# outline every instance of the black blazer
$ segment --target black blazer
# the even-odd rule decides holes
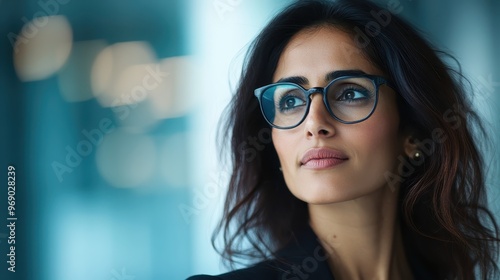
[[[335,280],[327,262],[328,255],[320,244],[317,237],[310,227],[308,227],[298,234],[296,239],[289,245],[278,253],[278,258],[271,260],[267,260],[247,268],[237,270],[216,276],[200,275],[190,277],[186,280],[299,280],[308,279]],[[409,259],[414,273],[414,279],[430,280],[437,278],[427,271],[413,259]]]

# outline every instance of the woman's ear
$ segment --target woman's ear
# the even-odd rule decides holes
[[[407,157],[412,158],[419,157],[421,152],[419,149],[418,145],[418,141],[414,134],[407,134],[409,135],[405,136],[404,143],[403,145],[404,151]]]

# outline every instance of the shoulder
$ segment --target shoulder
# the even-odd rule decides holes
[[[257,279],[262,280],[301,279],[328,279],[333,280],[333,276],[327,263],[328,253],[324,251],[311,228],[307,227],[297,232],[287,246],[279,251],[272,259],[263,261],[247,268],[237,270],[216,276],[198,275],[187,279],[190,280],[212,280],[216,279],[221,280],[253,280]]]
[[[199,275],[193,276],[186,280],[252,280],[256,279],[263,280],[268,280],[281,279],[279,276],[282,270],[276,265],[274,261],[265,261],[252,266],[247,268],[235,270],[227,273],[216,276],[203,275]]]
[[[198,275],[190,277],[185,280],[253,280],[257,279],[262,280],[268,280],[281,279],[280,275],[281,271],[277,265],[272,261],[265,261],[252,266],[247,268],[235,270],[227,273],[215,276],[203,275]]]
[[[186,279],[187,280],[217,280],[222,279],[217,276],[201,275],[194,275],[196,276],[192,276]]]
[[[192,276],[186,279],[187,280],[213,280],[220,279],[220,278],[216,276],[202,275],[194,275],[196,276]]]

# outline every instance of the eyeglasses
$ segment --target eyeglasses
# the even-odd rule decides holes
[[[280,129],[290,129],[296,127],[301,124],[308,114],[311,102],[311,96],[316,93],[322,94],[324,103],[330,115],[339,122],[346,124],[352,124],[361,122],[369,118],[375,110],[378,100],[378,94],[380,85],[385,84],[392,87],[391,83],[383,77],[364,74],[343,76],[334,79],[325,87],[314,87],[307,90],[298,84],[287,82],[281,82],[272,84],[258,88],[253,92],[259,101],[261,110],[266,121],[273,127]]]

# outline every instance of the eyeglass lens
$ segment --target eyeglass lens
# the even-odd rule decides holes
[[[364,119],[370,115],[374,108],[376,101],[377,87],[372,79],[365,77],[348,77],[336,79],[325,88],[326,94],[323,95],[323,99],[330,113],[340,120],[347,123],[356,122]],[[293,127],[299,124],[305,117],[307,113],[310,100],[310,96],[314,89],[307,91],[299,86],[289,83],[278,83],[267,88],[262,92],[261,103],[262,109],[266,119],[274,125],[278,127],[285,128]]]

